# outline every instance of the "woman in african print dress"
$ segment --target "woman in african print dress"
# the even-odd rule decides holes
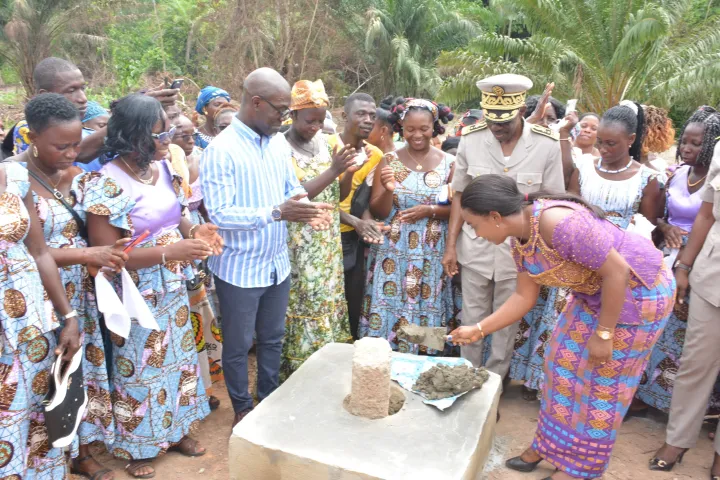
[[[77,315],[72,312],[55,263],[47,248],[32,200],[27,170],[17,162],[0,163],[0,296],[3,300],[0,309],[0,478],[31,480],[67,478],[66,458],[62,449],[51,447],[45,425],[43,401],[49,389],[51,367],[60,353],[68,362],[81,347]],[[43,285],[54,309],[48,310],[44,298]],[[65,321],[59,337],[54,331],[60,327],[60,317]]]
[[[555,328],[546,352],[545,375],[538,426],[532,445],[520,455],[505,462],[508,468],[525,472],[532,472],[543,459],[558,469],[549,479],[600,478],[607,468],[618,431],[654,345],[661,334],[674,305],[675,283],[672,271],[664,264],[662,254],[649,239],[620,229],[602,217],[604,213],[581,198],[571,195],[553,195],[542,192],[521,195],[514,180],[501,175],[483,175],[474,180],[462,194],[463,218],[479,235],[498,245],[510,237],[518,274],[518,285],[515,293],[494,313],[474,326],[462,327],[452,332],[452,341],[462,345],[481,341],[485,333],[491,333],[518,321],[534,307],[542,284],[567,288],[572,292]]]
[[[291,268],[291,282],[280,371],[281,381],[286,380],[308,357],[328,343],[352,341],[344,285],[342,246],[340,240],[340,229],[339,211],[337,206],[332,214],[333,220],[328,230],[316,231],[307,225],[299,223],[288,223],[288,240]],[[340,201],[340,187],[337,177],[354,165],[355,149],[343,147],[340,151],[331,153],[325,136],[321,133],[329,101],[321,81],[312,82],[303,80],[294,85],[291,94],[292,127],[284,134],[292,150],[292,160],[298,179],[308,193],[308,199],[338,206]]]
[[[683,163],[674,172],[669,180],[666,191],[665,214],[657,225],[664,238],[661,246],[668,256],[675,249],[676,258],[687,244],[688,238],[702,204],[701,192],[712,161],[714,148],[720,137],[720,116],[716,110],[707,106],[698,109],[685,124],[681,133],[677,153],[678,159]],[[652,353],[629,413],[636,415],[645,415],[648,405],[669,413],[674,384],[685,342],[689,308],[689,295],[682,303],[678,302],[665,330]],[[720,379],[710,397],[707,412],[710,416],[720,414]]]
[[[450,206],[438,204],[438,198],[451,182],[455,158],[430,145],[432,139],[445,131],[442,124],[453,118],[450,109],[422,99],[398,99],[393,107],[391,121],[407,142],[404,147],[384,157],[376,169],[372,187],[370,211],[377,218],[384,219],[390,230],[384,243],[371,246],[368,262],[367,282],[360,321],[359,337],[386,337],[393,349],[403,352],[436,354],[441,353],[408,342],[397,335],[398,328],[408,324],[452,329],[456,324],[451,279],[444,274],[441,261],[444,254]]]
[[[112,455],[130,461],[126,469],[133,477],[146,478],[154,473],[149,461],[168,450],[176,450],[185,455],[198,457],[206,451],[189,436],[198,424],[210,412],[200,374],[185,282],[193,277],[191,262],[219,252],[222,244],[212,224],[193,225],[180,214],[185,201],[181,181],[165,158],[172,133],[160,103],[151,97],[131,94],[117,102],[109,123],[106,145],[114,157],[100,172],[117,180],[127,198],[123,211],[110,212],[110,216],[88,214],[88,225],[91,244],[115,242],[128,231],[134,240],[146,230],[150,236],[129,253],[127,268],[159,326],[159,330],[149,330],[134,322],[127,339],[113,334],[112,398],[116,429]],[[91,191],[101,198],[119,196],[120,191]]]
[[[634,157],[639,158],[643,131],[642,109],[635,104],[612,107],[603,115],[598,130],[598,147],[601,153],[601,158],[582,157],[576,164],[576,168],[571,177],[568,191],[581,196],[590,203],[606,212],[607,219],[622,229],[627,229],[631,223],[635,214],[640,213],[654,224],[660,213],[661,191],[665,181],[664,175],[637,162]],[[542,390],[543,371],[548,344],[559,315],[567,303],[568,289],[542,287],[538,304],[521,323],[511,367],[511,378],[524,381],[524,395],[526,399],[534,399],[536,390]]]
[[[88,247],[85,225],[88,210],[96,212],[109,210],[105,204],[95,204],[96,199],[85,195],[85,190],[120,190],[115,182],[96,173],[84,174],[83,170],[71,165],[77,155],[76,144],[80,142],[82,125],[76,107],[60,94],[43,94],[34,98],[25,108],[32,147],[16,157],[16,161],[25,163],[30,174],[34,202],[47,244],[59,268],[60,275],[66,294],[82,325],[84,352],[82,370],[88,398],[88,405],[72,449],[73,472],[92,476],[97,480],[113,479],[111,472],[92,458],[89,447],[91,442],[102,441],[109,447],[113,443],[114,429],[105,351],[94,294],[93,282],[87,267],[97,270],[106,267],[118,270],[124,266],[126,256],[122,250],[128,239],[120,239],[115,246]],[[72,208],[82,224],[78,222],[62,201]],[[66,148],[56,148],[57,144]]]

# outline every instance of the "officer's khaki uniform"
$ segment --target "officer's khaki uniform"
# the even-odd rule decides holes
[[[541,189],[558,193],[565,192],[560,147],[557,135],[547,128],[523,122],[523,132],[509,159],[505,160],[500,144],[484,123],[465,127],[456,158],[452,188],[461,193],[475,176],[488,174],[503,174],[511,177],[517,181],[520,192],[531,193]],[[510,252],[510,239],[498,246],[476,236],[469,224],[464,224],[457,243],[458,261],[462,267],[463,325],[475,325],[500,307],[514,291],[516,286],[517,271]],[[508,372],[519,324],[516,323],[492,335],[491,352],[485,368],[504,377]],[[482,342],[461,347],[462,356],[477,366],[482,364],[483,350]]]
[[[720,280],[720,142],[715,147],[713,160],[701,195],[703,202],[712,203],[715,221],[705,240],[703,248],[696,258],[690,277],[690,285],[691,289],[688,320],[683,349],[674,383],[667,433],[666,443],[676,447],[689,448],[694,447],[701,429],[709,399],[720,370],[720,289],[717,285]],[[714,445],[715,451],[720,455],[720,424],[716,430]]]

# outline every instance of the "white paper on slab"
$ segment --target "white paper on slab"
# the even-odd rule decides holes
[[[123,303],[128,314],[131,318],[135,318],[141,327],[152,330],[159,330],[159,326],[148,306],[126,269],[122,269],[121,275],[122,279],[123,295]]]
[[[131,328],[131,318],[117,294],[115,290],[103,273],[101,271],[95,278],[95,285],[97,302],[99,311],[103,313],[105,322],[108,329],[114,333],[122,337],[127,339]]]
[[[670,253],[668,256],[664,257],[664,262],[668,267],[672,269],[674,266],[676,260],[679,253],[680,249],[670,249]]]
[[[412,388],[421,374],[426,371],[439,364],[445,364],[451,366],[456,366],[465,365],[472,368],[472,364],[468,360],[461,358],[427,357],[405,355],[401,356],[393,356],[391,360],[391,379],[399,383],[401,387],[424,398],[423,403],[434,406],[442,411],[450,407],[456,400],[467,392],[455,396],[437,400],[429,400],[424,397],[422,393],[413,390]]]
[[[644,237],[651,240],[653,231],[656,227],[648,220],[642,215],[638,213],[634,215],[631,224],[628,226],[627,231],[631,231]]]

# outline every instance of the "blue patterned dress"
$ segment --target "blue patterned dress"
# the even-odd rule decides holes
[[[82,366],[84,379],[88,396],[88,402],[84,421],[80,424],[75,444],[86,445],[96,441],[103,441],[108,446],[112,444],[114,439],[114,428],[109,383],[103,339],[99,324],[99,315],[94,297],[94,283],[84,265],[73,265],[59,268],[60,277],[71,305],[78,313],[78,321],[82,331],[84,353]],[[78,226],[72,215],[57,199],[40,196],[33,192],[33,198],[47,244],[51,248],[63,249],[68,248],[88,248],[87,240],[80,236]],[[83,173],[73,179],[70,196],[65,199],[85,223],[87,216],[86,208],[94,203],[84,194],[85,190],[119,190],[119,186],[111,179],[95,173]],[[108,199],[108,211],[113,207],[113,199]]]
[[[67,474],[65,455],[61,449],[51,448],[44,422],[42,402],[48,392],[51,367],[56,358],[53,352],[56,346],[55,329],[59,327],[57,316],[44,302],[44,292],[35,261],[23,243],[30,229],[28,212],[23,202],[30,186],[26,169],[17,163],[3,163],[8,184],[0,197],[0,296],[2,303],[0,310],[0,423],[0,479],[41,480],[63,479]]]
[[[451,332],[457,325],[451,280],[444,273],[441,262],[445,249],[448,221],[439,219],[425,218],[413,224],[400,222],[398,214],[402,211],[418,205],[434,205],[443,185],[448,183],[454,157],[447,154],[436,168],[427,172],[412,171],[396,160],[395,177],[396,183],[391,211],[386,221],[391,229],[382,245],[372,245],[368,259],[367,280],[358,333],[361,338],[366,336],[386,338],[394,350],[412,353],[439,353],[399,339],[396,333],[401,326],[408,324],[435,327],[447,327]]]
[[[127,340],[111,333],[113,346],[112,399],[116,430],[112,453],[117,458],[131,460],[154,458],[182,440],[210,413],[199,366],[189,308],[186,281],[194,275],[191,262],[168,261],[165,265],[157,265],[129,272],[160,327],[159,331],[145,329],[134,322]],[[171,245],[183,239],[179,231],[180,210],[177,205],[185,203],[180,177],[174,174],[168,161],[158,162],[159,178],[156,185],[144,185],[131,178],[121,169],[112,163],[106,164],[101,172],[115,179],[122,189],[118,191],[101,188],[86,191],[86,196],[95,200],[87,212],[109,215],[109,223],[136,238],[147,227],[152,233],[137,249]],[[121,196],[124,200],[113,202],[113,210],[106,210],[110,200]]]
[[[515,349],[511,363],[510,379],[523,381],[526,387],[535,390],[541,390],[544,376],[543,372],[547,348],[559,315],[567,305],[569,290],[542,286],[537,304],[522,320],[515,344]],[[627,180],[615,181],[602,178],[597,172],[595,166],[596,160],[585,159],[576,164],[579,171],[581,194],[588,202],[601,208],[606,212],[607,219],[622,229],[627,229],[634,215],[639,211],[643,191],[649,182],[656,178],[664,185],[665,179],[664,175],[643,165],[637,174]]]

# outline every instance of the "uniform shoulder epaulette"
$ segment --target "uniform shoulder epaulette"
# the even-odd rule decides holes
[[[555,140],[559,140],[559,133],[554,131],[549,128],[534,124],[531,126],[531,130],[535,133],[546,136]]]
[[[464,127],[461,131],[461,135],[464,136],[477,131],[483,130],[487,128],[487,123],[483,121],[475,124]]]

